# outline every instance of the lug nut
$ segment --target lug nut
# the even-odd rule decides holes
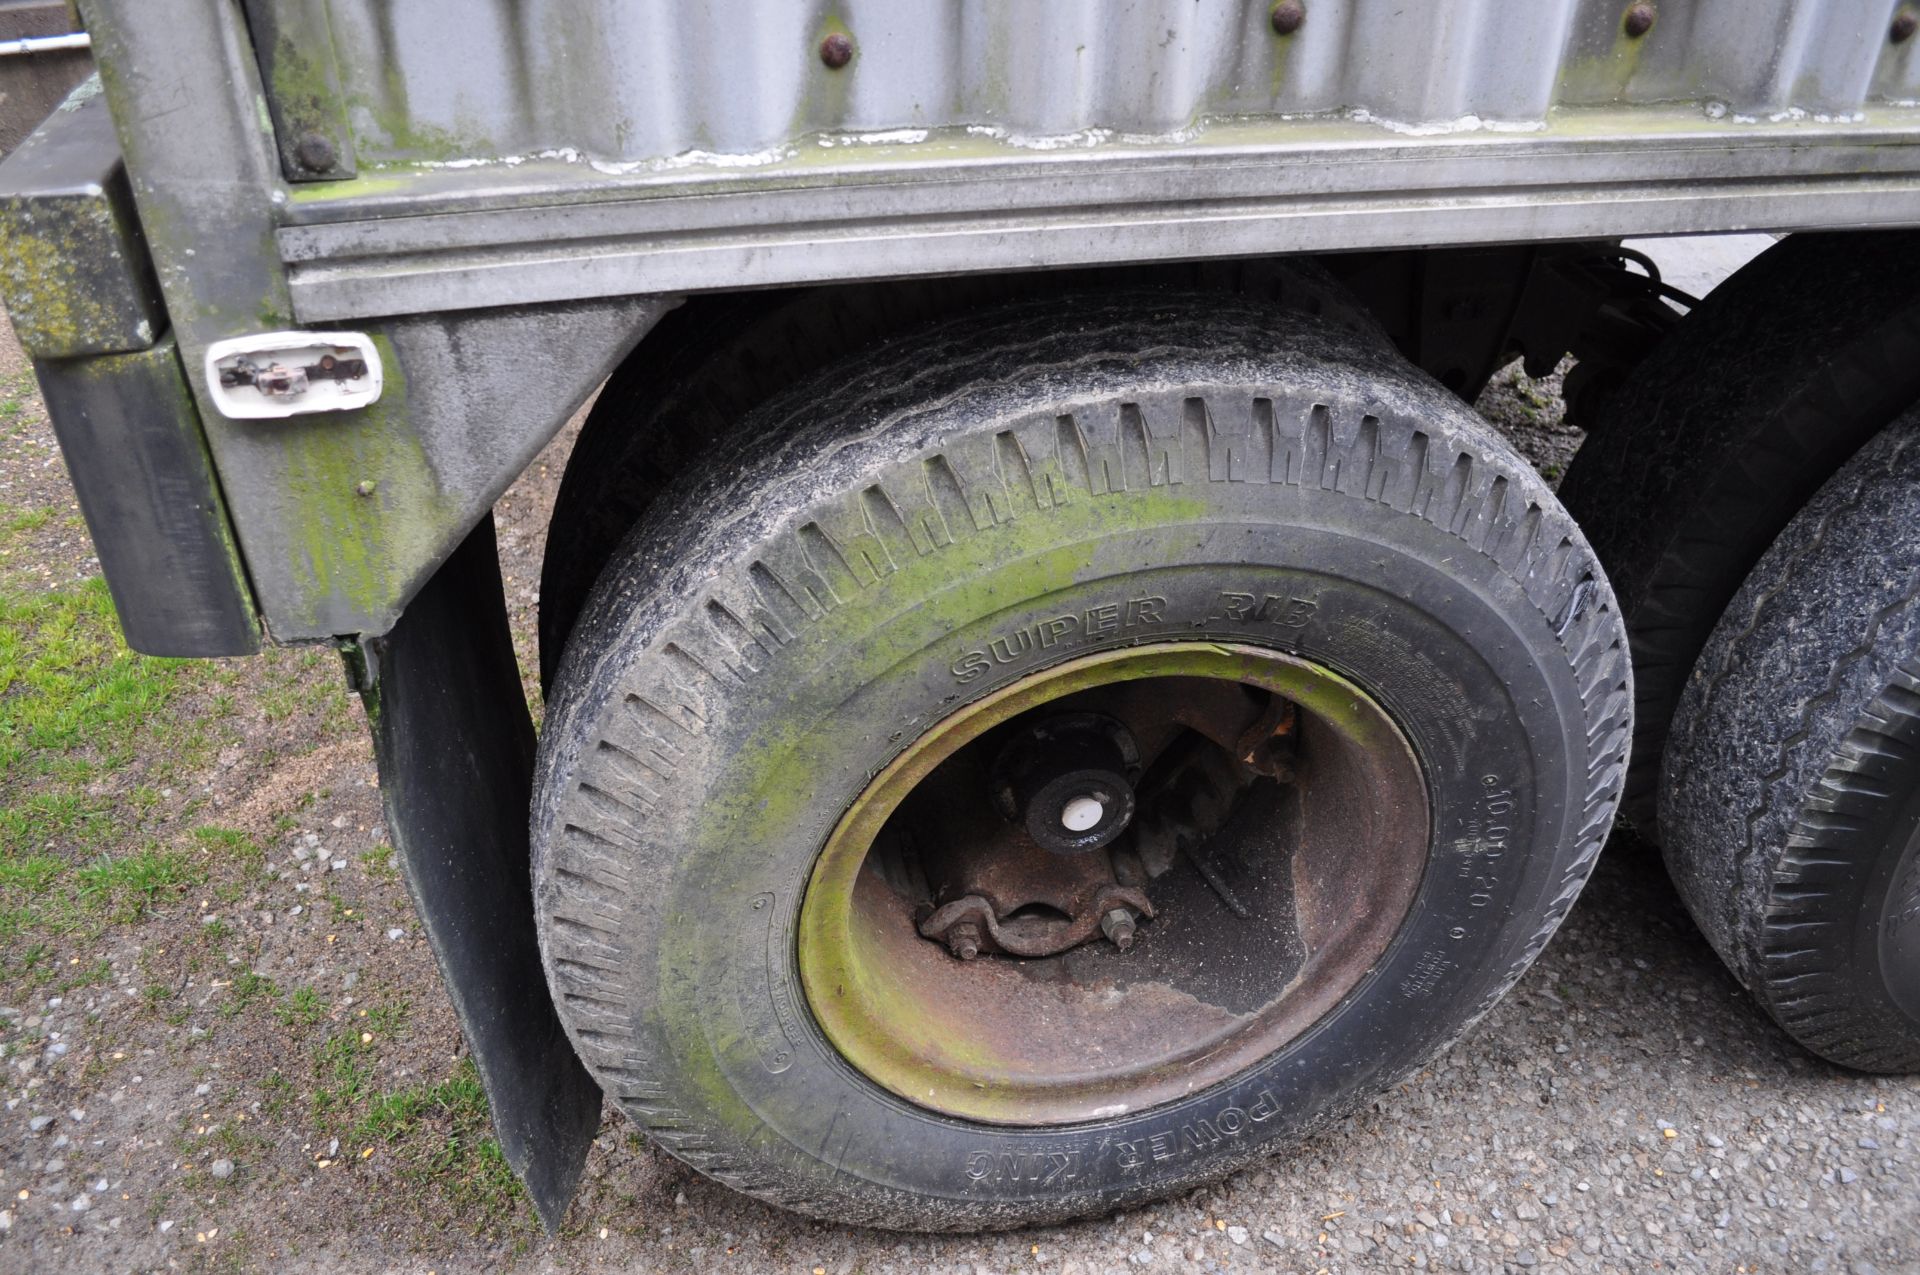
[[[1123,952],[1132,946],[1135,936],[1135,916],[1129,908],[1117,907],[1104,914],[1101,920],[1101,927],[1103,935]]]
[[[1638,38],[1646,34],[1653,26],[1657,12],[1651,3],[1635,3],[1627,9],[1624,19],[1624,31],[1630,38]]]
[[[979,955],[981,936],[977,924],[973,922],[960,922],[949,929],[946,936],[946,941],[952,955],[963,961],[972,961]]]

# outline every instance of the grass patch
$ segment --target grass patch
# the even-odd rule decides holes
[[[200,826],[192,830],[193,839],[203,850],[213,855],[257,866],[265,863],[265,851],[252,837],[242,831],[214,826]]]
[[[40,755],[106,747],[124,753],[133,731],[151,724],[176,691],[186,662],[136,655],[121,642],[105,581],[96,577],[74,587],[30,596],[0,595],[0,694],[6,710],[0,718],[0,770],[35,772]]]
[[[73,969],[57,982],[58,991],[62,994],[81,988],[104,984],[112,978],[111,964],[103,958],[84,968]]]
[[[352,1130],[352,1142],[385,1147],[397,1160],[400,1179],[435,1195],[462,1226],[476,1233],[494,1233],[528,1226],[524,1193],[495,1139],[487,1135],[490,1108],[471,1058],[467,1058],[442,1082],[372,1096]]]
[[[52,520],[53,510],[49,508],[28,508],[0,507],[0,536],[5,536],[39,530]],[[2,410],[5,404],[0,404]]]
[[[50,949],[45,943],[32,943],[16,948],[12,944],[0,946],[0,985],[24,988],[41,986],[51,981],[55,974],[54,959]]]
[[[351,724],[349,695],[343,677],[325,675],[333,672],[337,657],[325,648],[274,648],[265,652],[255,689],[259,708],[268,722],[281,722],[303,713],[315,714],[322,720],[321,738],[332,737]]]
[[[398,880],[400,873],[394,862],[394,850],[390,845],[380,844],[369,849],[360,856],[366,873],[371,880],[382,881]]]
[[[82,791],[55,791],[31,792],[0,810],[0,862],[58,848],[100,848],[111,844],[120,829],[111,803]]]
[[[37,382],[31,370],[0,378],[0,438],[7,438],[21,433],[27,424],[37,418],[37,414],[28,410],[30,404],[37,404]]]
[[[10,795],[0,812],[0,916],[0,933],[39,917],[34,901],[54,888],[66,865],[124,842],[128,822],[161,800],[151,787],[116,797],[102,781],[132,760],[136,743],[158,740],[163,756],[179,726],[166,715],[190,674],[184,662],[135,655],[122,643],[104,582],[96,578],[75,587],[26,595],[0,589],[0,790]],[[124,899],[136,914],[177,876],[177,866],[137,856],[86,872],[82,893]],[[12,516],[5,526],[18,529],[30,516]]]
[[[397,1033],[407,1020],[410,1007],[402,1000],[387,1000],[375,1005],[365,1012],[366,1029],[380,1035],[392,1036]]]
[[[227,998],[220,1009],[222,1016],[231,1018],[242,1012],[249,1006],[261,1001],[273,1001],[279,994],[277,986],[271,978],[250,970],[241,972],[232,982]]]
[[[277,1119],[284,1115],[296,1093],[295,1086],[276,1068],[260,1083],[264,1096],[261,1102],[261,1114],[270,1119]]]
[[[324,1116],[356,1107],[368,1096],[371,1078],[368,1066],[372,1052],[371,1045],[361,1040],[358,1029],[341,1032],[327,1038],[316,1050],[316,1070],[322,1083],[314,1092],[314,1106],[317,1114]]]
[[[30,854],[19,858],[0,860],[0,890],[10,890],[35,895],[43,893],[65,868],[65,864],[53,856]]]
[[[303,985],[295,990],[275,1012],[282,1024],[289,1027],[310,1026],[318,1023],[326,1017],[327,1005],[314,988]]]
[[[78,869],[75,874],[81,900],[104,911],[113,921],[127,923],[138,920],[162,897],[179,894],[201,877],[182,853],[150,848],[128,856],[107,859]]]

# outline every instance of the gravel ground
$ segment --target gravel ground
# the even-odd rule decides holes
[[[316,701],[311,715],[262,713],[188,781],[266,846],[261,876],[219,875],[123,926],[65,931],[49,939],[59,965],[106,970],[94,984],[0,986],[0,1047],[0,1271],[240,1270],[910,1272],[1271,1270],[1329,1274],[1381,1270],[1894,1272],[1920,1269],[1920,1081],[1845,1074],[1802,1053],[1755,1008],[1689,923],[1652,853],[1622,828],[1564,929],[1514,991],[1443,1059],[1347,1123],[1211,1189],[1113,1218],[1030,1232],[940,1239],[846,1230],[782,1215],[703,1180],[647,1147],[611,1108],[563,1235],[540,1236],[523,1199],[472,1194],[473,1173],[437,1153],[461,1145],[461,1129],[423,1117],[423,1150],[403,1168],[408,1142],[367,1140],[327,1117],[317,1091],[365,1022],[359,1061],[368,1093],[448,1075],[461,1050],[438,980],[396,885],[377,857],[380,819],[368,749],[323,660],[287,684]],[[572,435],[561,438],[501,505],[507,588],[526,660],[543,524]],[[1550,475],[1579,443],[1561,417],[1554,379],[1535,383],[1507,369],[1480,405]],[[0,486],[14,505],[71,510],[35,403],[0,455]],[[50,565],[13,562],[14,580],[69,579],[97,570],[57,518],[18,543]],[[246,716],[273,664],[236,664],[223,701],[190,700],[191,711]],[[200,950],[222,882],[231,887],[224,965],[171,964],[170,952]],[[294,995],[248,1003],[237,992],[248,968],[317,988],[309,1021]],[[149,1011],[134,988],[153,978],[185,990]],[[164,821],[140,825],[148,841],[181,835]],[[323,873],[332,910],[322,921],[313,891]]]

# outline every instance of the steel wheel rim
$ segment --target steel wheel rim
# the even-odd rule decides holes
[[[991,1124],[1062,1125],[1147,1109],[1233,1077],[1298,1037],[1350,994],[1390,946],[1417,892],[1432,837],[1425,777],[1412,746],[1374,698],[1331,669],[1275,650],[1243,645],[1177,641],[1090,655],[1033,674],[951,714],[920,737],[867,785],[838,822],[817,858],[799,909],[796,939],[801,988],[816,1023],[843,1060],[872,1082],[913,1104],[942,1114]],[[1315,827],[1315,847],[1304,870],[1302,845],[1286,863],[1304,953],[1298,970],[1253,1012],[1228,1012],[1153,976],[1152,967],[1102,969],[1101,953],[960,964],[919,936],[904,942],[899,931],[908,901],[882,883],[870,851],[919,785],[990,731],[1075,695],[1163,677],[1224,679],[1267,692],[1297,706],[1332,801],[1344,796],[1359,830],[1335,847],[1325,841],[1332,810],[1309,815],[1303,790],[1301,828]],[[1036,1012],[1076,1039],[1036,1049],[1030,1030]],[[1132,1028],[1119,1034],[1146,1045],[1111,1048],[1117,1030],[1167,1013],[1181,1003],[1165,1030]],[[1032,1003],[1047,994],[1063,997],[1057,1015]],[[1091,976],[1058,979],[1071,961]],[[1085,1065],[1061,1054],[1090,1049]],[[1375,848],[1365,856],[1351,853],[1361,839]]]

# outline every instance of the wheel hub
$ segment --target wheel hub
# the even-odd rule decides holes
[[[1138,747],[1123,723],[1093,712],[1043,715],[1014,734],[994,763],[991,787],[996,804],[1009,819],[1021,823],[1036,845],[1055,854],[1077,855],[1107,846],[1126,829],[1135,809],[1134,783],[1140,774]]]

